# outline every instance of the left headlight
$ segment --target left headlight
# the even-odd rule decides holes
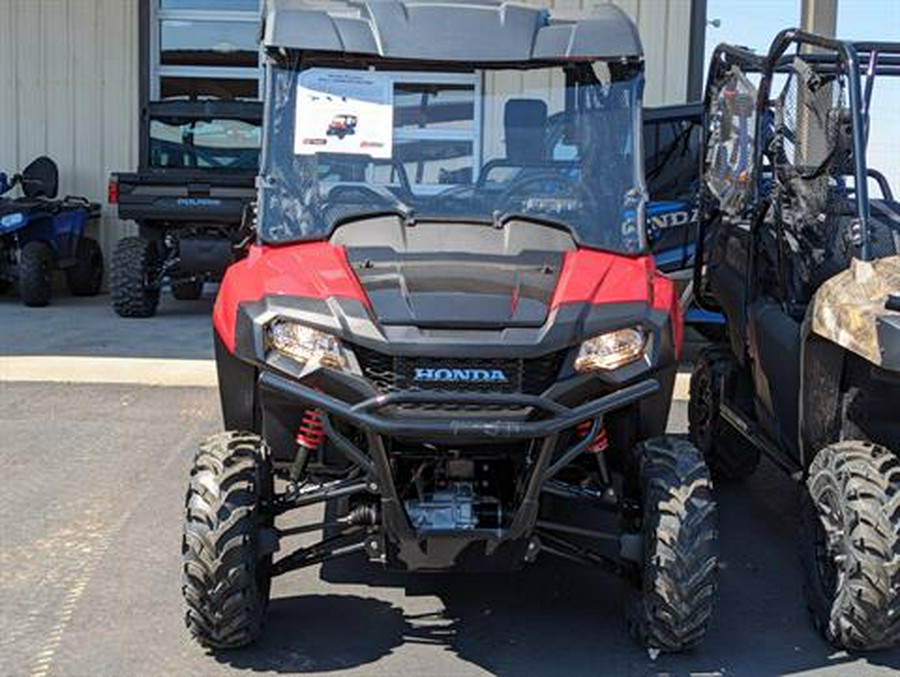
[[[344,371],[351,371],[355,361],[350,351],[345,348],[337,337],[322,331],[286,319],[276,319],[267,326],[267,347],[293,360],[302,366],[322,366]]]
[[[20,212],[14,212],[0,217],[0,230],[5,230],[17,228],[25,222],[25,214]]]
[[[631,363],[643,357],[646,352],[648,341],[647,333],[641,327],[635,327],[609,332],[595,337],[583,343],[575,360],[575,370],[580,373],[587,373],[600,370],[606,371],[613,370]]]

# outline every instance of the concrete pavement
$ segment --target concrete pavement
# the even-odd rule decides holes
[[[0,385],[0,460],[5,468],[0,516],[0,675],[232,675],[236,674],[473,675],[719,674],[732,675],[811,674],[891,674],[900,664],[897,652],[854,658],[833,651],[811,630],[803,606],[795,549],[794,496],[789,482],[767,466],[745,486],[720,487],[723,565],[720,603],[712,632],[701,649],[687,656],[651,658],[628,639],[622,614],[624,590],[620,581],[595,571],[547,558],[519,574],[486,576],[388,575],[358,560],[298,572],[276,580],[266,635],[257,647],[212,657],[190,642],[182,625],[179,586],[179,535],[186,474],[195,444],[218,427],[216,398],[214,390],[125,386],[14,384]]]

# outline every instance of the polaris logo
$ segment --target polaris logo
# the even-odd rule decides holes
[[[504,383],[508,381],[506,374],[500,369],[479,369],[415,368],[414,380],[424,382],[473,383]]]
[[[197,207],[201,208],[212,207],[217,207],[223,204],[222,200],[211,198],[177,198],[175,202],[178,206],[185,207]]]

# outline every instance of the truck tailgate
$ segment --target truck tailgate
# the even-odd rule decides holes
[[[143,221],[232,224],[240,222],[245,205],[256,198],[255,178],[251,176],[219,176],[185,181],[172,175],[162,176],[151,173],[113,174],[113,180],[118,182],[118,215],[120,219]]]

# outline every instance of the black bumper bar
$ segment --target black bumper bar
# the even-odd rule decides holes
[[[259,378],[260,390],[296,402],[302,407],[319,409],[326,413],[323,424],[327,437],[336,449],[366,473],[367,490],[380,495],[382,535],[391,537],[396,545],[396,558],[409,569],[446,568],[455,564],[456,551],[439,548],[431,549],[426,545],[427,538],[411,525],[394,481],[383,438],[400,436],[473,437],[540,440],[540,449],[509,527],[504,530],[475,530],[443,535],[444,539],[455,539],[459,543],[478,541],[526,543],[537,522],[541,494],[547,483],[589,447],[600,428],[604,415],[656,393],[661,386],[655,379],[647,379],[575,407],[569,407],[552,400],[521,394],[466,394],[439,392],[397,392],[350,404],[271,372],[264,372]],[[544,414],[539,420],[498,420],[482,417],[473,419],[435,418],[416,418],[412,415],[394,416],[379,414],[380,410],[404,403],[495,405],[525,407]],[[366,437],[368,450],[364,451],[340,433],[332,424],[331,417],[341,419],[362,429]],[[592,421],[592,429],[560,452],[559,435],[585,421]],[[384,553],[384,541],[375,549]],[[284,570],[297,567],[285,563]]]
[[[377,396],[352,405],[272,372],[264,372],[258,380],[261,390],[275,393],[342,419],[373,433],[400,437],[418,435],[455,436],[482,436],[488,438],[527,439],[542,438],[557,434],[587,420],[594,419],[656,393],[661,386],[655,379],[647,379],[575,407],[568,407],[558,402],[532,395],[520,394],[498,394],[403,391]],[[516,407],[529,407],[548,415],[538,420],[524,421],[481,418],[419,418],[378,415],[379,410],[401,404],[474,405]]]

